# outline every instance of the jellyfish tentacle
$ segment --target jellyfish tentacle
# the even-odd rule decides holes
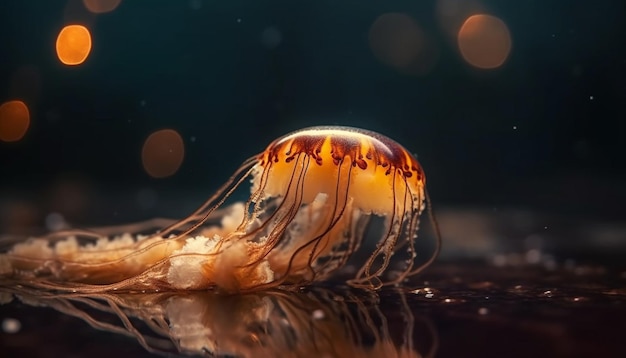
[[[398,212],[397,207],[397,202],[395,194],[395,178],[396,172],[394,169],[392,182],[393,202],[392,208],[390,216],[386,220],[386,232],[383,239],[377,243],[376,248],[359,271],[356,280],[352,281],[353,282],[360,287],[366,282],[373,286],[378,288],[379,284],[372,284],[371,280],[379,276],[386,268],[390,259],[389,254],[389,244],[390,240],[395,242],[397,235],[397,228],[394,234],[394,228],[397,224],[396,216]],[[377,270],[373,273],[370,271],[376,260],[382,254],[384,255],[383,262]]]
[[[395,285],[403,282],[410,273],[412,269],[416,255],[415,250],[414,241],[417,237],[417,232],[419,221],[419,211],[416,211],[415,206],[415,200],[408,200],[410,198],[414,198],[414,195],[411,189],[406,183],[406,177],[405,180],[405,188],[403,202],[405,206],[408,201],[410,206],[407,210],[404,206],[402,212],[401,224],[405,222],[404,216],[408,215],[408,220],[406,224],[406,228],[399,228],[405,232],[404,241],[400,243],[398,247],[394,249],[394,253],[398,251],[408,244],[410,256],[407,263],[407,266],[393,279],[384,283],[383,286]],[[418,196],[417,202],[421,204],[421,197]]]
[[[442,236],[440,230],[439,225],[433,211],[431,200],[427,190],[425,190],[425,196],[427,209],[433,230],[436,238],[435,243],[435,248],[428,260],[418,267],[412,271],[409,275],[413,275],[417,274],[421,272],[428,267],[435,261],[439,254],[441,250],[442,242]]]
[[[207,220],[211,213],[221,206],[232,194],[235,190],[250,174],[254,167],[256,161],[256,157],[251,157],[245,161],[240,167],[214,195],[207,200],[197,209],[190,215],[192,216],[201,215],[202,218],[179,236],[183,236],[187,235],[198,228]],[[187,224],[190,221],[184,219],[174,224],[167,227],[161,232],[159,234],[163,237],[172,232],[183,225]]]
[[[345,211],[348,200],[348,188],[344,189],[345,194],[340,195],[341,179],[341,169],[344,163],[344,159],[340,159],[338,166],[338,171],[336,184],[334,198],[343,198],[341,206],[337,214],[337,199],[333,206],[333,210],[330,216],[332,220],[330,224],[318,237],[322,237],[330,232],[335,226],[343,216]],[[309,255],[308,266],[312,270],[313,261],[316,257],[315,253],[319,244],[320,240],[316,240],[314,246]],[[351,170],[348,170],[346,183],[346,187],[350,185]],[[322,250],[329,244],[327,240]]]

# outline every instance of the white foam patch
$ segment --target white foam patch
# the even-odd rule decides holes
[[[219,237],[209,238],[201,236],[187,239],[185,245],[179,250],[174,251],[170,260],[170,267],[168,271],[167,278],[168,282],[177,289],[187,289],[200,288],[207,285],[207,278],[205,277],[201,268],[210,256],[205,255],[215,251],[215,247],[219,240]]]
[[[222,218],[221,222],[222,230],[225,232],[232,232],[236,230],[243,220],[244,216],[245,208],[243,203],[234,203],[229,209],[229,213]]]
[[[40,239],[31,239],[25,242],[17,244],[8,252],[13,255],[28,257],[34,257],[42,259],[51,259],[58,255],[63,256],[84,252],[94,252],[107,251],[127,248],[136,243],[144,240],[147,236],[138,235],[136,236],[127,233],[112,239],[103,237],[94,242],[81,245],[74,236],[70,236],[63,240],[59,241],[52,245],[48,240]]]
[[[216,285],[228,289],[234,289],[238,287],[250,287],[274,281],[274,272],[266,259],[262,260],[254,265],[252,269],[242,267],[248,263],[247,248],[255,244],[242,241],[220,248],[216,245],[223,239],[218,235],[212,238],[201,236],[187,239],[185,244],[181,249],[174,251],[170,257],[170,265],[167,275],[167,282],[177,289],[199,289],[206,288]]]
[[[49,242],[45,240],[41,239],[33,239],[25,242],[16,244],[10,251],[9,253],[17,256],[32,257],[36,257],[45,259],[53,257],[54,253],[53,249],[49,246]]]

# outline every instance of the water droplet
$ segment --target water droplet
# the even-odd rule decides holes
[[[527,263],[532,264],[537,264],[540,262],[541,258],[541,251],[540,251],[536,249],[531,249],[526,252],[525,258]]]
[[[12,318],[5,318],[2,322],[2,328],[3,332],[7,333],[12,334],[19,332],[21,328],[21,323],[19,320]]]
[[[313,310],[312,317],[315,320],[320,320],[325,318],[325,314],[323,310],[319,309],[318,309],[314,311]]]

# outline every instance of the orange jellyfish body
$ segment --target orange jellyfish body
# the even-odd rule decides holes
[[[50,238],[29,241],[15,246],[0,258],[0,272],[15,279],[25,272],[37,272],[45,288],[102,291],[117,289],[201,289],[215,287],[228,291],[244,291],[284,285],[301,285],[326,279],[343,267],[354,254],[368,248],[363,242],[368,236],[377,236],[378,243],[359,264],[359,268],[348,283],[354,286],[378,288],[383,285],[401,283],[431,264],[439,251],[439,240],[433,254],[416,267],[417,256],[415,244],[420,217],[427,199],[424,173],[419,163],[405,148],[387,137],[366,130],[344,127],[312,127],[281,137],[270,144],[265,151],[245,161],[240,168],[219,190],[191,215],[147,237],[132,238],[127,235],[111,240],[84,232],[70,232],[73,236],[52,245]],[[250,178],[252,186],[250,198],[244,203],[225,204],[230,195]],[[372,216],[384,218],[382,231],[370,230],[368,224]],[[387,273],[393,255],[405,259]],[[76,238],[97,238],[97,243],[84,245]]]
[[[393,193],[403,195],[402,190],[407,189],[411,192],[410,199],[422,200],[425,181],[422,169],[416,159],[397,143],[377,133],[363,130],[343,127],[316,127],[288,135],[273,142],[260,157],[260,167],[270,172],[265,189],[266,195],[280,195],[288,190],[287,184],[295,170],[307,169],[302,173],[303,203],[310,203],[318,193],[331,193],[343,188],[357,207],[366,212],[385,215],[391,213],[398,200],[402,203],[404,199]]]
[[[351,283],[356,284],[372,284],[387,266],[398,240],[402,237],[407,240],[410,252],[413,248],[413,239],[416,235],[419,216],[423,208],[425,179],[421,166],[409,152],[396,142],[377,133],[348,127],[316,127],[296,132],[276,140],[259,157],[259,164],[256,169],[253,194],[262,195],[261,199],[283,197],[282,202],[290,203],[288,217],[296,220],[297,210],[303,206],[323,205],[323,209],[316,210],[323,219],[318,219],[315,232],[291,239],[301,245],[295,250],[280,251],[291,255],[292,270],[309,269],[313,277],[317,274],[325,276],[333,270],[316,270],[312,266],[312,260],[331,254],[342,265],[359,245],[363,237],[350,228],[355,218],[371,214],[387,217],[387,228],[381,243]],[[343,242],[348,245],[349,251],[335,251]],[[404,280],[404,273],[394,281]],[[382,254],[382,262],[376,262]],[[277,254],[283,262],[283,255]]]

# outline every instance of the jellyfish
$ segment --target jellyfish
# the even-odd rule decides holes
[[[222,187],[189,216],[148,235],[128,232],[110,236],[87,230],[73,230],[58,232],[10,245],[0,257],[0,285],[24,285],[38,289],[92,293],[122,290],[193,290],[214,288],[229,292],[251,291],[276,287],[301,286],[330,279],[348,265],[354,268],[345,283],[355,287],[378,289],[385,286],[402,284],[431,264],[438,254],[441,240],[425,186],[425,175],[419,162],[400,144],[378,133],[350,127],[322,126],[303,129],[276,139],[261,153],[246,160]],[[429,256],[418,255],[416,243],[421,214],[428,207],[436,239],[434,247]],[[249,198],[244,202],[231,203],[233,192],[251,182]],[[373,218],[382,222],[380,231],[371,229]],[[355,265],[352,257],[369,249]],[[376,245],[363,244],[368,240],[376,240]]]

